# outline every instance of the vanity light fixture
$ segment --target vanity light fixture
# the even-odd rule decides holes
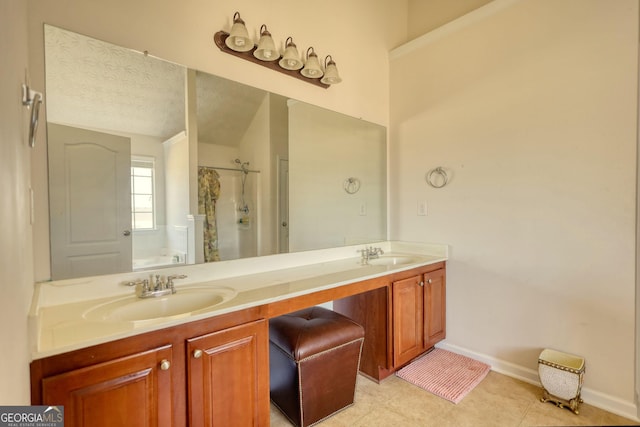
[[[234,15],[232,29],[225,42],[226,46],[235,51],[240,52],[246,52],[253,49],[254,45],[248,34],[248,32],[244,22],[241,18],[238,11]]]
[[[301,71],[301,73],[304,77],[316,79],[322,77],[323,73],[322,69],[319,62],[317,55],[312,47],[308,47],[306,55],[306,62],[304,67]]]
[[[286,39],[284,53],[280,54],[266,25],[260,26],[260,36],[257,47],[250,37],[244,22],[241,18],[239,12],[234,12],[233,23],[230,33],[223,31],[216,32],[214,36],[214,43],[224,52],[288,75],[323,88],[327,88],[342,81],[338,73],[336,65],[330,54],[325,59],[324,70],[313,47],[307,48],[304,64],[301,58],[291,36]]]
[[[339,75],[336,64],[332,59],[331,55],[327,55],[324,62],[325,66],[324,76],[322,77],[321,82],[327,84],[336,84],[341,82],[342,80]]]
[[[260,60],[265,61],[273,61],[278,60],[280,56],[275,46],[274,42],[270,33],[267,29],[266,25],[262,24],[260,31],[260,37],[257,49],[253,53],[254,56]]]
[[[287,70],[298,70],[303,67],[303,63],[298,52],[297,47],[293,41],[292,37],[288,37],[285,43],[285,50],[282,58],[279,62],[279,66]]]

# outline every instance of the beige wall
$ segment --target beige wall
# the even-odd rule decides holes
[[[0,372],[0,405],[21,405],[30,403],[28,364],[30,357],[27,339],[27,315],[33,290],[33,273],[29,197],[29,164],[30,150],[27,145],[27,123],[29,111],[21,105],[21,86],[28,68],[27,47],[27,9],[25,1],[0,0],[0,52],[3,59],[0,83],[0,167],[0,296]],[[42,90],[42,86],[34,88]]]
[[[327,0],[319,7],[310,7],[293,0],[281,0],[269,2],[254,0],[203,2],[197,0],[148,2],[120,0],[104,2],[80,0],[29,0],[29,39],[34,82],[43,82],[42,24],[47,23],[140,51],[147,50],[153,55],[213,74],[384,125],[388,122],[388,50],[406,40],[406,1],[370,0]],[[266,23],[277,43],[282,43],[291,35],[301,51],[312,45],[322,58],[330,53],[338,65],[343,83],[326,90],[220,52],[213,42],[213,34],[220,29],[229,31],[234,11],[240,11],[251,33],[258,33],[261,24]],[[46,192],[40,191],[44,179],[37,174],[46,171],[46,157],[43,132],[35,163],[36,211],[38,215],[34,232],[36,236],[48,236]],[[36,280],[48,279],[48,252],[44,244],[36,250]]]
[[[408,27],[408,38],[413,39],[435,29],[492,1],[491,0],[409,0]]]
[[[634,416],[634,310],[638,2],[634,0],[509,0],[496,2],[494,12],[420,40],[391,54],[391,238],[450,243],[453,252],[448,266],[447,341],[534,380],[537,357],[542,348],[554,348],[586,357],[585,397]],[[440,190],[427,186],[424,173],[437,166],[445,167],[452,181]],[[427,201],[428,216],[416,216],[417,202]]]

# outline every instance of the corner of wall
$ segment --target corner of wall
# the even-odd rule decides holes
[[[484,354],[444,341],[436,345],[436,347],[469,357],[487,364],[491,366],[491,370],[496,372],[536,386],[541,387],[537,371],[524,367]],[[640,422],[640,417],[636,416],[638,408],[637,402],[628,402],[616,397],[587,388],[583,387],[581,395],[585,403],[629,419]]]

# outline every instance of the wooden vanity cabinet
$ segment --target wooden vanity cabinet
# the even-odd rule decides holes
[[[268,324],[266,320],[252,318],[252,308],[237,314],[225,315],[139,335],[67,353],[33,361],[31,365],[32,405],[65,405],[65,426],[81,427],[146,426],[152,427],[187,426],[265,426],[269,424],[269,405]]]
[[[270,408],[268,399],[260,398],[269,395],[268,367],[268,330],[266,321],[259,321],[201,336],[187,340],[188,368],[187,380],[188,390],[189,426],[268,426]]]
[[[268,426],[270,417],[269,380],[269,318],[328,301],[334,301],[334,310],[348,316],[365,327],[365,336],[359,371],[375,380],[382,380],[445,337],[445,262],[438,263],[391,274],[239,311],[163,329],[36,360],[31,363],[32,405],[65,405],[65,425],[76,427],[142,425],[151,427],[216,426]]]
[[[360,372],[377,381],[382,380],[410,361],[423,353],[445,338],[446,332],[446,263],[442,262],[386,276],[388,281],[385,287],[334,301],[334,310],[343,314],[364,326],[365,330],[365,337],[360,366]]]
[[[445,279],[444,268],[434,271],[393,282],[393,329],[394,367],[400,367],[432,347],[446,337],[446,320]]]
[[[138,353],[42,379],[43,403],[48,404],[63,405],[65,410],[65,427],[85,426],[108,427],[129,425],[171,427],[173,407],[172,403],[173,383],[169,370],[173,361],[171,345]]]
[[[446,277],[444,269],[423,274],[424,290],[424,304],[425,328],[424,345],[425,349],[429,349],[446,337]]]
[[[425,330],[424,313],[424,304],[425,302],[423,284],[421,275],[397,281],[392,283],[392,293],[393,315],[392,319],[393,327],[393,366],[401,366],[419,355],[425,350],[424,343]]]
[[[392,354],[392,348],[391,344],[393,337],[391,323],[391,289],[388,279],[386,284],[380,288],[333,301],[333,310],[350,318],[364,327],[365,332],[359,368],[360,372],[374,380],[378,381],[393,373]]]

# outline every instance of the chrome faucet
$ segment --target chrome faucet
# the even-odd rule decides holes
[[[182,274],[180,275],[171,275],[166,278],[158,275],[152,276],[151,280],[147,279],[137,279],[137,280],[123,283],[127,286],[136,286],[136,295],[140,298],[144,298],[157,297],[177,293],[173,281],[177,279],[183,279],[188,276]]]
[[[370,259],[375,259],[379,257],[379,255],[385,254],[381,247],[373,248],[371,245],[370,247],[362,249],[357,251],[361,253],[361,263],[362,265],[366,265]]]

